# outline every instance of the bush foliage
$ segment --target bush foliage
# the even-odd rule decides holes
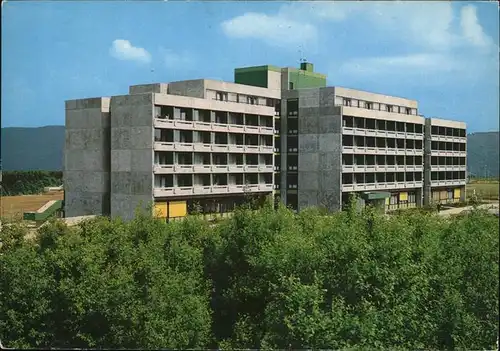
[[[36,194],[43,192],[44,187],[53,187],[62,185],[63,180],[63,176],[61,171],[8,171],[2,173],[2,194],[9,196],[21,195]]]
[[[498,290],[499,230],[496,218],[478,210],[464,216],[445,220],[434,215],[416,212],[387,217],[368,209],[359,214],[352,208],[345,212],[328,215],[312,209],[295,214],[282,206],[275,210],[270,202],[259,209],[239,208],[232,217],[214,225],[194,216],[168,224],[140,213],[130,223],[100,217],[71,228],[55,221],[40,229],[36,239],[25,241],[26,229],[19,225],[4,227],[1,235],[0,266],[0,339],[9,347],[201,348],[290,349],[321,348],[336,349],[490,349],[495,345],[498,329]]]

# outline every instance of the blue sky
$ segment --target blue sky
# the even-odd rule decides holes
[[[76,2],[10,1],[2,6],[2,126],[36,126],[64,124],[64,100],[77,98],[126,94],[129,85],[200,78],[209,78],[233,81],[233,67],[269,64],[281,66],[298,66],[301,56],[315,64],[315,70],[328,75],[329,84],[418,99],[421,115],[464,120],[470,132],[499,130],[499,119],[498,8],[496,3],[466,2],[231,2]]]

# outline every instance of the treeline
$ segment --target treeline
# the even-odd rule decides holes
[[[368,209],[359,214],[352,206],[345,212],[327,215],[313,209],[296,214],[285,208],[266,203],[262,208],[241,207],[231,218],[214,225],[200,219],[195,215],[178,222],[166,223],[139,213],[132,222],[99,218],[71,228],[55,221],[40,229],[35,239],[25,241],[26,229],[19,225],[4,227],[1,234],[0,265],[0,337],[6,347],[152,348],[289,349],[321,348],[328,349],[492,349],[497,341],[498,321],[499,226],[496,217],[477,210],[465,216],[446,219],[423,213],[404,214],[387,217]]]
[[[62,185],[63,181],[63,175],[62,171],[7,171],[2,173],[2,195],[9,196],[35,194],[42,193],[45,186],[46,187],[53,187]]]

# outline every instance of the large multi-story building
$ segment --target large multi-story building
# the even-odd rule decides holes
[[[245,200],[246,195],[264,196],[273,194],[294,209],[299,210],[312,206],[321,206],[331,210],[340,210],[349,193],[359,193],[363,202],[383,204],[389,209],[417,206],[436,200],[448,202],[464,197],[465,169],[465,123],[420,117],[417,101],[338,87],[326,87],[326,76],[313,71],[312,63],[302,63],[300,69],[262,66],[235,69],[235,83],[201,79],[187,81],[130,86],[128,95],[66,101],[66,140],[64,170],[65,216],[100,214],[132,218],[137,207],[154,205],[157,215],[169,218],[183,216],[194,209],[206,212],[228,212]]]
[[[283,123],[286,127],[283,132],[281,146],[287,153],[282,156],[281,161],[286,170],[281,177],[281,186],[286,189],[284,196],[287,203],[299,210],[311,206],[321,206],[333,210],[339,210],[348,199],[348,194],[354,192],[361,195],[361,200],[369,201],[384,198],[389,208],[417,206],[421,205],[423,180],[424,132],[425,118],[418,115],[417,101],[338,87],[321,88],[287,91],[282,93],[283,109]]]
[[[425,126],[425,157],[424,164],[425,168],[424,185],[424,204],[437,203],[449,203],[463,201],[465,200],[466,168],[466,125],[462,122],[446,120],[434,118],[427,118]]]

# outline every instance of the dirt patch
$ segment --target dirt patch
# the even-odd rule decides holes
[[[64,192],[60,191],[61,192],[54,192],[38,195],[3,196],[0,200],[0,217],[1,217],[7,220],[11,220],[22,219],[23,213],[29,211],[36,211],[46,203],[52,200],[64,200]]]

